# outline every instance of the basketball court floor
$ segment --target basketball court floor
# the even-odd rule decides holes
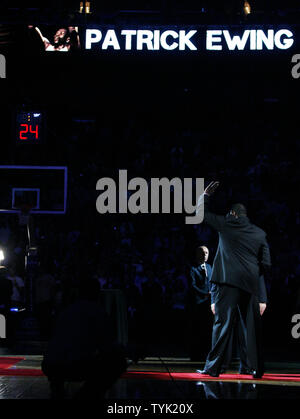
[[[300,399],[300,363],[286,362],[266,362],[266,372],[262,379],[254,379],[250,376],[238,374],[238,363],[232,365],[232,369],[216,378],[199,374],[194,371],[205,364],[200,362],[196,365],[187,358],[153,357],[147,357],[136,364],[132,363],[125,374],[110,388],[105,397],[108,401],[121,400],[173,400],[178,402],[183,400],[226,399]],[[41,370],[42,355],[36,354],[10,354],[2,350],[0,358],[0,399],[50,399],[50,394],[48,382]],[[83,383],[65,383],[66,399],[72,399]]]

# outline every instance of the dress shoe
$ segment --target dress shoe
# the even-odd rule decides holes
[[[213,377],[218,377],[219,375],[220,374],[213,373],[208,371],[204,369],[205,370],[196,370],[197,373],[204,375],[209,375]]]
[[[254,379],[258,379],[262,378],[262,377],[264,373],[259,371],[252,371],[252,375]]]

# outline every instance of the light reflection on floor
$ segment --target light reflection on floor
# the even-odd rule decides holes
[[[237,400],[258,399],[300,399],[300,383],[284,383],[276,382],[260,383],[256,380],[245,382],[238,381],[230,382],[205,380],[200,377],[199,381],[191,380],[156,380],[145,378],[122,378],[117,381],[106,394],[106,400],[112,400],[116,399],[145,400],[153,399],[160,400],[164,399],[171,400],[185,400],[194,399],[198,400],[211,399],[233,399]],[[0,399],[50,399],[50,394],[47,377],[0,376]],[[159,358],[147,358],[136,365],[129,366],[129,371],[151,371],[166,372],[167,368],[171,372],[195,372],[201,365],[196,366],[184,359],[164,358],[163,364]],[[267,365],[269,372],[294,373],[299,373],[300,365],[289,363],[275,363]],[[18,363],[15,368],[40,368],[42,355],[24,355],[26,359]],[[82,383],[66,383],[67,398],[72,398]]]
[[[294,385],[263,384],[234,382],[210,381],[168,381],[146,380],[119,380],[107,394],[107,399],[152,399],[172,399],[180,400],[197,399],[201,400],[208,399],[268,399],[300,399],[300,386]]]

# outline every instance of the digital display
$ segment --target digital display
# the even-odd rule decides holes
[[[78,27],[70,26],[60,26],[54,27],[46,25],[42,25],[41,27],[30,25],[28,26],[29,34],[29,39],[36,45],[38,44],[43,47],[45,51],[60,52],[78,51],[81,47],[80,37],[78,31]]]
[[[277,30],[271,29],[266,30],[258,29],[222,29],[221,26],[218,30],[204,29],[173,30],[165,29],[161,30],[157,29],[153,30],[149,29],[116,29],[112,28],[90,29],[86,29],[85,44],[85,49],[110,50],[146,50],[153,51],[166,50],[195,51],[199,50],[216,51],[224,50],[233,51],[242,51],[247,50],[251,51],[262,50],[283,50],[291,48],[294,43],[294,33],[288,29],[281,29]]]
[[[17,139],[16,137],[17,142],[30,143],[37,143],[41,142],[43,133],[43,114],[40,112],[36,112],[30,111],[32,112],[18,111],[16,120],[17,134]]]
[[[94,26],[90,28],[64,25],[60,26],[44,25],[38,26],[28,25],[28,35],[32,48],[38,48],[54,52],[71,52],[83,50],[102,51],[170,51],[192,51],[196,54],[205,51],[215,52],[220,51],[273,51],[287,50],[297,43],[295,30],[291,26],[283,27],[276,26],[266,27],[260,27],[239,25],[225,26],[210,26],[200,25],[179,28],[177,24],[173,27],[168,26],[125,27],[104,24],[100,26]]]

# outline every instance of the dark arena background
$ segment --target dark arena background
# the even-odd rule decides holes
[[[97,304],[105,314],[103,322],[115,341],[124,347],[127,368],[118,376],[112,354],[102,356],[100,366],[86,355],[85,364],[93,383],[83,398],[103,400],[104,412],[126,413],[126,401],[131,400],[132,409],[141,404],[150,413],[159,413],[165,400],[181,406],[180,414],[188,413],[187,401],[193,400],[192,411],[198,414],[205,399],[298,399],[300,395],[300,257],[299,168],[300,6],[298,1],[226,1],[222,2],[150,0],[146,3],[133,1],[87,2],[31,2],[5,1],[0,5],[0,107],[0,194],[1,320],[0,397],[4,399],[42,399],[59,398],[41,365],[58,317],[76,301],[83,287],[97,283],[100,288]],[[205,186],[213,180],[221,183],[210,203],[215,213],[226,215],[235,201],[245,203],[251,221],[266,232],[272,259],[271,273],[265,278],[268,300],[262,319],[265,374],[261,379],[239,374],[239,351],[235,348],[227,371],[215,378],[195,372],[203,368],[210,345],[213,316],[210,308],[196,320],[201,352],[191,355],[191,267],[195,265],[196,248],[204,244],[209,250],[208,264],[213,265],[219,235],[206,224],[185,224],[185,213],[98,213],[96,202],[101,192],[95,188],[100,178],[112,178],[119,189],[119,170],[127,170],[128,180],[138,177],[150,182],[152,178],[204,178]],[[77,398],[83,380],[72,375],[64,384],[65,398]],[[73,338],[82,325],[79,311],[74,314]],[[101,399],[93,393],[103,385],[101,376],[107,385]],[[13,285],[13,293],[7,301],[7,277]],[[89,323],[86,327],[90,334],[99,332],[93,328]],[[101,344],[106,345],[108,339],[103,331]],[[135,32],[125,37],[123,30]],[[56,32],[65,29],[60,39]]]

